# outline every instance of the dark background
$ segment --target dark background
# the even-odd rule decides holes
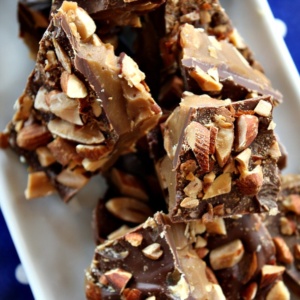
[[[17,300],[23,300],[34,299],[28,284],[23,284],[18,282],[15,275],[16,269],[20,262],[12,241],[0,208],[0,288],[0,299],[4,300],[8,300],[12,299]],[[300,67],[300,27],[299,23],[300,1],[298,0],[268,0],[275,17],[283,21],[287,27],[287,33],[285,37],[285,41],[293,58],[299,73]]]

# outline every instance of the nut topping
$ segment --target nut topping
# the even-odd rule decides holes
[[[187,143],[193,152],[200,167],[203,172],[208,172],[209,170],[209,163],[210,141],[210,131],[200,123],[193,121],[187,126],[185,130]]]
[[[76,189],[81,189],[89,180],[88,178],[76,170],[74,170],[64,169],[63,171],[56,176],[56,180],[62,184],[68,187]]]
[[[202,191],[203,185],[202,181],[199,178],[195,177],[194,177],[192,181],[185,187],[183,191],[184,191],[185,195],[191,198],[197,198],[197,195]]]
[[[148,258],[153,260],[157,260],[158,259],[163,255],[163,250],[162,252],[161,247],[159,243],[154,243],[147,246],[147,247],[142,250],[143,254]]]
[[[220,175],[219,175],[208,188],[205,193],[203,199],[207,199],[210,198],[224,194],[229,193],[231,190],[231,177],[230,173],[224,173]]]
[[[189,197],[187,197],[183,199],[180,204],[181,207],[189,209],[197,207],[199,205],[199,201],[198,199],[194,199]]]
[[[85,144],[98,144],[102,143],[105,139],[102,133],[97,126],[90,125],[78,126],[75,125],[60,119],[53,119],[48,124],[48,128],[51,133],[60,137],[63,138]]]
[[[87,96],[87,90],[85,86],[81,80],[75,75],[74,74],[70,74],[66,71],[64,71],[61,76],[61,80],[60,81],[62,90],[68,97],[73,98],[83,98]]]
[[[142,234],[134,232],[132,233],[127,233],[125,236],[125,240],[133,246],[136,247],[140,245],[141,245],[143,238]]]
[[[217,248],[211,251],[209,259],[210,259],[210,263],[213,269],[214,270],[218,270],[231,267],[238,263],[242,258],[244,253],[244,248],[242,242],[239,240],[235,240],[231,242]]]
[[[40,197],[44,197],[54,193],[56,190],[45,173],[46,172],[40,171],[39,172],[29,173],[28,177],[27,186],[27,187],[25,191],[25,195],[26,199],[31,199]]]
[[[219,128],[216,139],[216,156],[218,163],[220,167],[224,167],[229,158],[231,153],[234,140],[234,129],[232,125],[231,127],[227,128]]]
[[[263,182],[263,175],[262,168],[259,164],[251,171],[247,171],[241,174],[239,178],[236,183],[242,193],[246,195],[253,195],[257,194],[260,190],[262,186]]]
[[[96,30],[96,26],[93,20],[88,14],[88,13],[81,8],[79,7],[77,7],[75,11],[75,22],[77,29],[78,33],[79,33],[82,40],[85,40],[92,36],[95,32]]]
[[[131,278],[132,276],[132,274],[126,271],[119,268],[117,268],[104,273],[104,275],[111,286],[117,291],[121,293],[124,289]]]
[[[206,229],[209,234],[213,234],[226,235],[227,233],[225,223],[223,218],[214,218],[214,220],[210,222],[207,222],[205,223]]]
[[[271,103],[264,100],[260,100],[256,107],[255,106],[254,112],[261,116],[266,117],[268,117],[271,113],[272,109],[272,105]]]
[[[283,202],[282,203],[284,208],[288,211],[293,212],[298,215],[300,215],[300,195],[296,194],[292,194],[287,196],[286,196]]]
[[[237,118],[236,129],[235,147],[235,151],[241,151],[249,147],[256,137],[258,133],[258,124],[259,122],[257,117],[253,115],[242,115]]]
[[[283,238],[279,237],[274,237],[273,240],[276,250],[276,257],[278,261],[282,263],[289,264],[293,262],[294,260],[293,256],[289,248]]]
[[[133,198],[125,197],[119,197],[117,198],[113,198],[111,199],[105,204],[107,209],[114,215],[118,218],[125,221],[139,224],[140,223],[144,222],[148,217],[152,215],[152,212],[150,208],[144,203],[140,201]]]
[[[17,139],[16,141],[18,146],[27,150],[33,150],[41,146],[43,146],[50,142],[51,138],[51,134],[47,129],[45,126],[37,124],[38,123],[34,123],[24,127],[18,132]]]
[[[267,295],[266,298],[266,300],[280,299],[281,300],[288,300],[290,299],[290,295],[289,291],[285,285],[282,281],[279,281],[275,283],[275,284],[271,289]]]
[[[261,280],[260,287],[263,288],[276,281],[276,279],[280,277],[283,273],[285,271],[285,267],[281,266],[271,265],[265,265],[262,267],[261,276]]]

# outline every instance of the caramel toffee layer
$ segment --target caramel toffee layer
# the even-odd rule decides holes
[[[52,20],[41,41],[35,68],[29,78],[24,92],[18,100],[16,114],[8,127],[10,134],[10,146],[25,159],[31,168],[31,172],[40,171],[30,175],[26,196],[30,198],[36,196],[42,196],[53,191],[49,182],[45,183],[48,175],[52,184],[58,191],[65,201],[71,198],[88,180],[91,175],[100,170],[105,171],[122,153],[132,150],[137,140],[146,134],[148,130],[155,126],[160,115],[160,109],[155,103],[144,80],[144,75],[133,60],[125,54],[115,56],[113,47],[109,44],[105,44],[94,34],[96,27],[93,21],[85,11],[72,2],[64,2],[58,13],[54,15]],[[46,186],[45,190],[41,189],[39,195],[35,193],[41,177]]]
[[[258,70],[252,68],[249,64],[233,45],[226,41],[218,41],[212,36],[208,36],[204,30],[195,28],[188,24],[184,24],[180,31],[180,44],[182,48],[182,54],[181,65],[183,70],[186,86],[186,90],[199,94],[201,92],[211,92],[215,97],[219,97],[223,99],[229,98],[234,101],[245,99],[248,94],[255,93],[262,95],[271,95],[276,102],[281,102],[282,96],[279,92],[272,89],[271,84],[265,75]]]
[[[93,260],[89,269],[86,273],[86,298],[91,300],[102,299],[196,299],[225,299],[220,287],[213,279],[210,271],[199,257],[193,244],[193,234],[203,231],[202,224],[195,222],[193,233],[186,232],[186,224],[172,224],[167,216],[157,212],[154,218],[150,218],[140,226],[126,233],[117,239],[108,241],[96,248]]]
[[[273,103],[270,97],[260,97],[232,103],[230,101],[216,100],[204,95],[198,96],[186,93],[180,105],[171,115],[163,125],[164,145],[167,155],[157,163],[157,169],[161,179],[162,188],[167,188],[169,193],[168,200],[169,211],[173,221],[179,221],[203,218],[210,218],[214,215],[224,216],[260,212],[277,213],[277,206],[276,201],[279,193],[280,179],[278,173],[277,161],[281,154],[273,131],[274,125],[272,118]]]

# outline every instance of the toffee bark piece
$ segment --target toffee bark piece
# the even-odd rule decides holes
[[[275,248],[271,236],[258,215],[248,215],[238,216],[234,218],[216,218],[204,223],[206,230],[200,236],[203,240],[202,244],[198,251],[202,253],[203,249],[207,249],[207,253],[203,259],[207,262],[208,267],[212,269],[223,291],[227,300],[244,299],[268,299],[268,296],[277,282],[282,280],[282,275],[284,268],[280,266],[276,266]],[[266,282],[267,270],[268,272],[273,274]],[[257,288],[252,290],[253,285]],[[285,300],[290,298],[281,298]]]
[[[161,178],[162,188],[167,187],[169,192],[167,199],[171,219],[176,222],[205,218],[211,218],[214,214],[214,208],[224,204],[221,216],[262,212],[277,213],[277,206],[276,201],[279,193],[280,181],[278,172],[277,161],[281,154],[273,130],[268,129],[272,118],[273,103],[271,97],[261,97],[235,102],[226,101],[213,99],[206,95],[198,96],[188,93],[184,97],[179,107],[172,113],[163,126],[164,144],[167,155],[158,162],[158,174]]]
[[[90,267],[86,274],[86,296],[88,300],[105,299],[194,299],[226,299],[219,285],[208,277],[204,261],[198,257],[191,238],[186,236],[186,224],[172,224],[167,216],[162,213],[158,213],[140,226],[128,232],[123,236],[96,247],[94,256]],[[199,229],[195,221],[195,228],[198,232],[202,228],[201,223]]]
[[[155,103],[144,80],[145,76],[138,68],[137,64],[128,56],[123,53],[119,57],[115,55],[113,47],[109,44],[105,44],[94,34],[96,27],[94,22],[83,9],[78,7],[75,2],[64,2],[59,12],[55,14],[41,42],[35,68],[29,78],[24,92],[17,102],[17,111],[8,127],[10,134],[10,145],[19,155],[24,157],[33,171],[44,171],[49,177],[63,199],[67,201],[78,191],[91,175],[100,170],[105,171],[114,163],[121,154],[133,150],[137,141],[155,126],[161,114],[160,108]],[[48,166],[42,166],[37,152],[40,147],[48,147],[56,161]],[[72,178],[76,179],[73,183]]]
[[[286,270],[284,274],[284,282],[295,297],[300,297],[300,257],[299,253],[300,247],[300,233],[299,229],[300,219],[300,175],[292,174],[282,176],[282,187],[278,202],[279,209],[280,213],[275,216],[267,216],[264,222],[268,229],[273,239],[276,249],[276,254],[278,263],[285,266]]]
[[[99,0],[93,1],[77,0],[78,5],[84,9],[91,17],[97,24],[98,29],[100,33],[106,33],[116,26],[127,26],[140,27],[141,25],[140,16],[149,12],[157,8],[165,2],[165,0],[136,0],[132,1],[114,0]],[[64,0],[53,0],[52,3],[52,12],[56,12],[62,4]]]
[[[270,82],[264,74],[257,70],[251,67],[241,54],[237,51],[235,47],[226,41],[217,41],[216,37],[208,36],[203,29],[197,29],[191,25],[186,24],[181,27],[179,39],[182,53],[181,65],[185,79],[186,89],[187,90],[197,94],[202,93],[209,93],[219,98],[224,99],[229,98],[234,101],[245,99],[249,94],[270,95],[274,98],[276,104],[282,102],[282,95],[273,89]]]

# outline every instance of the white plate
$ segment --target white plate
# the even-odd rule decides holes
[[[24,190],[26,186],[26,169],[10,151],[0,151],[0,175],[1,207],[21,260],[27,274],[35,298],[45,300],[84,299],[84,270],[90,263],[94,248],[91,226],[91,210],[103,191],[103,183],[99,177],[93,179],[89,187],[80,193],[69,205],[65,205],[55,196],[29,202],[24,199]],[[300,163],[298,152],[300,148],[299,134],[300,130],[300,105],[299,76],[283,41],[281,37],[276,35],[273,17],[265,0],[253,0],[249,1],[233,0],[221,0],[236,26],[254,51],[257,58],[263,65],[274,86],[284,94],[285,102],[275,112],[276,130],[289,153],[289,165],[285,172],[300,172]],[[16,8],[16,0],[1,2],[0,19],[0,38],[1,42],[0,53],[0,126],[2,130],[13,114],[13,104],[22,91],[33,65],[29,58],[27,49],[17,37]]]

